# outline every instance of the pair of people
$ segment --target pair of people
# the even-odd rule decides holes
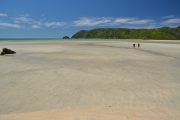
[[[136,48],[136,44],[133,44],[133,48]],[[138,48],[140,48],[140,43],[138,43]]]

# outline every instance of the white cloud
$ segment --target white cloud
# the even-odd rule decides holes
[[[167,20],[162,22],[163,25],[167,25],[180,24],[180,18],[171,18],[173,19],[169,19]]]
[[[33,24],[35,25],[30,26],[35,29],[38,29],[43,28],[39,25],[37,25]]]
[[[82,17],[84,18],[80,18],[79,20],[74,21],[74,26],[78,26],[76,27],[83,26],[95,26],[102,25],[106,25],[112,22],[113,21],[109,18],[101,17],[103,18],[92,18]]]
[[[34,20],[30,23],[28,24],[30,24],[32,28],[39,29],[44,27],[43,23],[44,25],[44,23],[40,21],[36,21]]]
[[[110,26],[125,25],[138,25],[153,24],[155,21],[151,19],[145,19],[129,18],[112,18],[108,17],[96,18],[90,18],[84,17],[79,19],[75,21],[74,22],[74,26],[78,27],[83,26]]]
[[[0,28],[21,28],[21,25],[12,23],[2,23],[4,22],[0,23]]]
[[[173,15],[170,15],[161,17],[163,19],[168,19],[175,18],[175,16]]]
[[[151,19],[144,19],[130,18],[118,18],[114,20],[114,23],[117,24],[126,24],[139,25],[147,24],[152,23],[155,21]]]
[[[22,24],[27,27],[30,28],[36,29],[45,28],[56,28],[64,26],[66,24],[65,22],[57,21],[46,21],[42,19],[37,20],[33,18],[32,19],[29,15],[27,16],[23,16],[15,18],[14,21],[15,23]]]
[[[153,23],[155,21],[150,19],[138,20],[139,19],[132,21],[128,22],[128,24],[136,24],[140,25]]]
[[[25,26],[25,28],[31,29],[29,28],[38,29],[43,27],[43,26],[41,22],[34,19],[26,15],[23,16],[14,18],[13,21],[15,23],[20,24],[24,26]]]
[[[15,18],[15,21],[13,22],[20,23],[30,23],[34,21],[33,19],[25,16],[23,16]]]
[[[5,13],[0,13],[0,17],[7,17],[9,15]]]
[[[135,19],[133,18],[118,18],[114,20],[114,23],[123,24],[125,24]]]
[[[56,28],[64,26],[66,24],[63,22],[46,22],[34,21],[31,26],[31,27],[35,29],[46,28]]]
[[[45,27],[50,27],[55,28],[64,26],[66,24],[63,22],[46,22],[44,23]]]

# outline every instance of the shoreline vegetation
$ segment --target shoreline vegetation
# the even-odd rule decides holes
[[[100,28],[89,30],[82,30],[78,32],[71,37],[74,39],[134,39],[151,40],[180,40],[180,26],[175,28],[164,27],[153,29],[136,29],[118,28]]]

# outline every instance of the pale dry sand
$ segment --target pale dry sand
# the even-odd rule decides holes
[[[96,41],[71,41],[67,42],[63,41],[35,41],[33,42],[0,42],[0,48],[6,47],[17,51],[17,55],[0,56],[0,120],[180,120],[180,44],[172,42],[158,43],[154,42],[144,43],[141,44],[141,48],[132,49],[132,42],[116,41],[109,42],[105,41],[100,42]]]

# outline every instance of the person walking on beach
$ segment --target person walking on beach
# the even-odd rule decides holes
[[[133,48],[137,47],[135,46],[137,45],[133,44]]]
[[[140,43],[138,43],[138,48],[140,48]]]

